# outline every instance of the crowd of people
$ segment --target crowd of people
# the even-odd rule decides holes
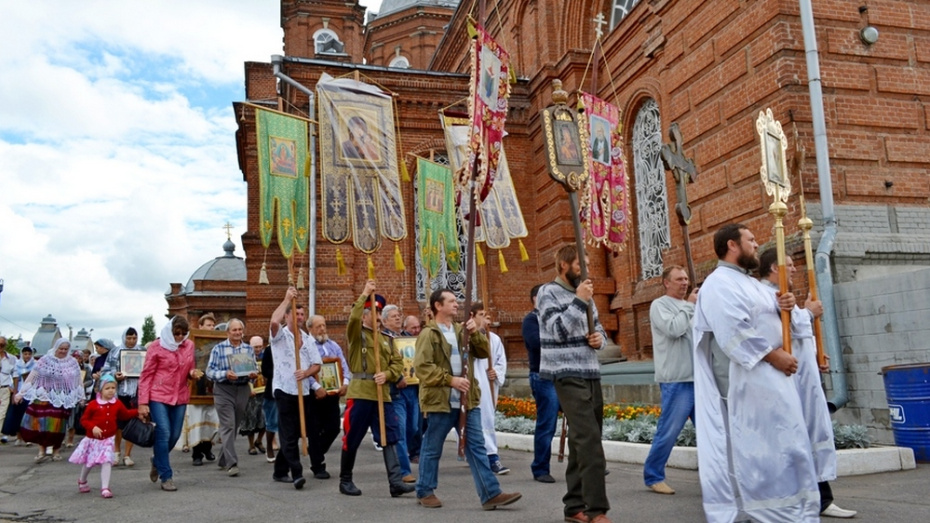
[[[358,450],[369,434],[383,457],[390,496],[415,495],[421,507],[438,508],[439,463],[448,433],[459,434],[459,457],[468,463],[482,509],[491,510],[517,502],[522,494],[504,492],[497,477],[510,472],[499,457],[494,424],[497,397],[508,370],[502,340],[489,329],[491,321],[483,303],[475,302],[464,322],[457,322],[460,304],[451,290],[438,289],[429,296],[426,322],[387,302],[370,279],[350,309],[344,349],[329,338],[324,316],[307,316],[292,286],[270,317],[267,346],[262,335],[245,339],[245,323],[234,317],[222,325],[226,338],[212,346],[205,367],[199,369],[187,319],[174,316],[148,348],[140,346],[136,329],[127,328],[118,347],[108,339],[96,340],[96,360],[71,355],[69,341],[61,339],[37,362],[28,346],[19,359],[5,353],[6,339],[0,336],[0,411],[3,439],[37,447],[36,463],[62,460],[60,450],[70,429],[86,434],[68,460],[81,466],[78,490],[87,493],[90,468],[101,466],[101,496],[113,497],[109,482],[112,465],[133,466],[132,443],[121,439],[121,430],[132,417],[156,423],[150,479],[166,491],[176,491],[169,454],[173,449],[192,450],[193,466],[214,460],[228,476],[239,476],[236,436],[247,436],[249,455],[263,454],[273,466],[271,480],[302,489],[306,483],[301,454],[307,452],[313,478],[328,480],[327,455],[341,432],[338,491],[347,496],[363,495],[352,479]],[[699,472],[707,521],[817,521],[820,515],[851,518],[856,513],[837,507],[828,482],[837,476],[831,424],[814,354],[812,320],[823,313],[822,303],[808,299],[801,308],[792,292],[778,292],[774,250],[760,256],[750,229],[737,223],[722,227],[713,238],[719,263],[698,291],[681,266],[668,266],[661,278],[666,293],[652,303],[650,313],[656,372],[662,398],[661,416],[643,472],[645,486],[657,494],[675,494],[665,477],[665,467],[677,438],[689,418],[697,429]],[[609,523],[605,456],[602,443],[603,397],[597,353],[609,343],[593,301],[592,280],[582,280],[580,254],[572,244],[556,252],[556,279],[531,289],[532,311],[523,319],[522,332],[529,358],[529,381],[537,409],[532,477],[542,483],[556,483],[550,469],[551,447],[559,411],[569,426],[563,516],[571,523]],[[145,365],[137,376],[120,369],[120,352],[146,349]],[[782,347],[781,311],[791,314],[791,347]],[[192,390],[213,395],[211,405],[189,406]],[[415,339],[411,362],[399,341]],[[199,328],[215,328],[214,315],[203,316]],[[332,375],[320,371],[327,365],[336,366]]]

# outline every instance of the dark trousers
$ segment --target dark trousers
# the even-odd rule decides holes
[[[606,462],[602,444],[603,400],[600,380],[576,378],[562,378],[555,381],[556,393],[569,427],[568,434],[569,455],[566,473],[567,492],[563,498],[565,515],[570,516],[582,511],[592,519],[597,515],[606,513],[610,507],[606,492],[605,476]]]
[[[376,442],[382,444],[380,433],[377,401],[361,399],[348,399],[343,423],[344,433],[342,450],[350,459],[351,463],[354,463],[356,453],[368,430],[370,428]],[[384,402],[384,409],[386,436],[386,445],[393,445],[397,443],[398,437],[398,430],[396,417],[394,413],[393,406],[390,402]],[[341,474],[352,473],[348,471],[341,471]]]
[[[299,447],[301,435],[300,424],[300,414],[298,396],[287,394],[280,390],[275,390],[274,395],[276,402],[279,416],[278,427],[278,433],[280,449],[275,459],[274,466],[274,475],[280,477],[286,477],[290,471],[291,478],[295,479],[303,476],[303,469],[300,459],[300,451]],[[308,439],[313,439],[315,423],[313,419],[312,406],[313,398],[309,396],[304,396],[304,414],[307,426]]]
[[[818,484],[820,495],[820,511],[823,512],[829,505],[833,503],[834,499],[831,486],[828,481],[818,482]]]
[[[326,471],[325,456],[340,432],[340,404],[338,395],[328,395],[321,399],[313,399],[307,398],[312,405],[312,414],[315,420],[316,431],[310,439],[309,444],[309,453],[311,464],[311,470],[315,473]]]

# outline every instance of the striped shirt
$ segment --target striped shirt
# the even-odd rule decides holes
[[[233,346],[227,339],[215,345],[211,351],[207,368],[205,373],[207,378],[217,383],[234,384],[241,385],[249,382],[249,376],[241,376],[232,381],[227,378],[227,373],[231,368],[229,357],[234,354],[247,354],[254,359],[254,351],[250,345],[245,343],[241,343],[237,346]]]

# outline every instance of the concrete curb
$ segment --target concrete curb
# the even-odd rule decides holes
[[[916,469],[916,463],[912,448],[878,446],[866,449],[846,449],[837,451],[837,475],[841,477]],[[613,441],[602,441],[607,461],[634,464],[643,464],[650,449],[650,445]],[[668,467],[690,470],[697,470],[697,449],[693,447],[674,447],[668,462]],[[496,432],[498,447],[533,452],[533,436],[519,434]],[[552,455],[558,454],[558,438],[553,438]]]

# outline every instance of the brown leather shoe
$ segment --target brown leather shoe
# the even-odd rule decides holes
[[[402,480],[405,483],[416,483],[417,479],[416,477],[411,474],[403,477]]]
[[[418,498],[419,504],[427,508],[441,508],[442,504],[438,497],[434,494],[421,498]]]
[[[492,498],[482,505],[483,510],[493,510],[499,507],[508,505],[514,503],[522,497],[522,493],[502,493]]]
[[[590,520],[590,523],[612,523],[610,519],[608,518],[607,518],[606,514],[599,514]]]
[[[583,511],[579,511],[577,514],[570,516],[565,516],[564,521],[570,523],[589,523],[590,519]]]
[[[657,483],[647,486],[654,492],[660,494],[671,495],[675,494],[675,490],[670,487],[665,481]]]

